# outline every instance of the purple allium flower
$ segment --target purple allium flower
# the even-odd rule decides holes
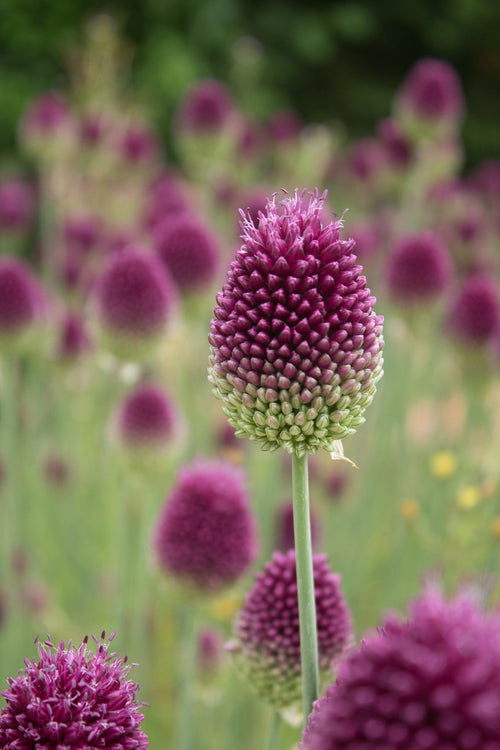
[[[404,135],[398,122],[393,118],[385,118],[378,123],[377,128],[377,135],[385,150],[391,165],[399,168],[408,166],[412,156],[412,147]]]
[[[245,210],[250,219],[251,219],[257,228],[259,224],[259,214],[265,214],[268,200],[268,192],[263,190],[255,190],[255,189],[241,196],[241,204],[245,206]]]
[[[444,293],[450,282],[453,271],[453,266],[450,254],[446,248],[435,234],[431,232],[423,232],[418,234],[408,235],[397,239],[389,254],[386,271],[386,279],[389,292],[391,296],[396,302],[406,305],[422,305],[434,300]]]
[[[152,344],[156,344],[165,328],[174,305],[176,294],[174,285],[161,263],[155,255],[135,246],[131,246],[111,257],[98,282],[96,290],[96,301],[100,327],[107,337],[111,346],[117,351],[123,349],[138,352],[142,349],[149,350]]]
[[[148,192],[146,201],[145,218],[145,223],[148,228],[154,229],[166,218],[189,210],[189,203],[186,189],[181,179],[172,173],[165,173],[155,180]]]
[[[182,213],[175,216],[169,216],[158,227],[156,234],[156,249],[161,260],[181,290],[187,292],[202,289],[214,281],[219,265],[219,243],[215,234],[201,222],[199,218],[191,213]]]
[[[135,165],[149,162],[157,156],[159,149],[158,141],[154,133],[145,126],[138,124],[132,124],[127,129],[122,136],[119,142],[119,149],[124,158],[130,163]]]
[[[65,242],[73,248],[82,252],[87,253],[95,248],[100,238],[101,232],[101,223],[98,217],[89,215],[68,218],[64,223],[62,231]]]
[[[337,681],[316,704],[308,722],[301,747],[305,750],[350,750],[383,748],[390,750],[494,750],[500,746],[500,621],[498,613],[488,614],[481,610],[470,593],[463,593],[448,603],[439,592],[430,589],[413,604],[409,622],[403,623],[394,618],[388,621],[383,631],[366,639],[360,648],[341,664]]]
[[[377,254],[381,243],[381,233],[379,225],[374,223],[358,223],[350,227],[349,236],[355,240],[356,254],[359,259],[363,261],[368,260]]]
[[[59,333],[59,339],[56,352],[57,359],[67,362],[73,362],[88,351],[93,346],[82,319],[74,313],[67,312],[61,322]]]
[[[203,79],[194,84],[188,91],[179,108],[177,115],[177,127],[181,133],[190,133],[203,135],[218,132],[227,124],[233,113],[234,107],[229,91],[224,84],[216,80],[208,79]]]
[[[226,284],[218,295],[210,336],[211,352],[209,376],[216,395],[223,401],[223,410],[239,436],[260,441],[263,449],[272,450],[282,447],[292,454],[314,453],[320,447],[332,451],[332,441],[345,437],[364,421],[363,413],[374,397],[376,384],[382,375],[382,317],[374,314],[374,302],[354,253],[354,241],[339,239],[342,219],[323,224],[320,217],[326,196],[319,198],[317,191],[307,200],[299,192],[278,202],[273,196],[257,228],[250,217],[242,213],[243,242],[230,266]]]
[[[415,64],[406,77],[397,96],[398,104],[404,118],[410,117],[424,122],[434,124],[451,124],[460,122],[464,116],[465,104],[460,80],[454,68],[449,64],[443,61],[429,58],[421,60]]]
[[[235,642],[230,645],[238,665],[249,684],[260,696],[279,709],[296,709],[298,713],[302,694],[299,622],[295,554],[294,550],[290,550],[285,554],[275,551],[271,560],[257,576],[236,619],[234,627]],[[341,657],[351,641],[351,621],[349,611],[340,588],[340,576],[331,572],[325,555],[313,555],[313,566],[317,622],[319,666],[322,682],[331,680],[336,661]]]
[[[248,497],[240,470],[227,463],[219,462],[198,461],[182,469],[158,520],[155,536],[156,553],[161,568],[184,584],[191,585],[197,592],[214,593],[230,585],[247,572],[257,553],[257,542],[254,521],[248,506]]]
[[[106,128],[102,116],[98,114],[87,113],[82,118],[79,124],[79,133],[82,143],[86,146],[96,146],[102,139]]]
[[[0,233],[11,233],[26,230],[32,220],[34,207],[34,195],[32,186],[25,182],[19,179],[9,179],[4,181],[0,185]]]
[[[220,633],[212,628],[205,628],[200,631],[198,638],[198,664],[201,674],[210,675],[215,672],[221,661],[224,653],[223,646],[223,639]]]
[[[494,279],[483,273],[475,273],[466,279],[452,302],[448,317],[448,326],[451,333],[456,340],[467,345],[481,344],[486,342],[500,324],[500,296],[498,286]]]
[[[386,151],[379,141],[374,138],[360,138],[352,143],[349,154],[349,166],[350,170],[355,177],[361,180],[371,180],[379,176],[380,172],[386,167],[387,163]]]
[[[325,481],[325,489],[329,497],[334,501],[339,501],[346,488],[348,481],[347,474],[343,471],[336,469],[329,473]]]
[[[276,511],[276,521],[275,546],[277,550],[284,552],[295,548],[294,533],[293,508],[293,504],[292,500],[288,500],[279,505]],[[317,548],[320,535],[319,523],[312,507],[310,508],[311,539],[313,549]]]
[[[16,678],[9,678],[9,688],[1,693],[7,704],[0,712],[0,747],[10,750],[25,748],[63,748],[67,750],[81,750],[93,748],[126,749],[149,747],[148,738],[140,728],[144,716],[135,696],[139,686],[127,678],[130,668],[118,655],[109,651],[109,642],[105,642],[103,632],[100,643],[96,638],[96,654],[88,651],[86,637],[78,648],[62,643],[55,647],[48,639],[44,644],[38,644],[38,660],[25,660],[25,667]]]
[[[70,118],[70,113],[68,104],[64,97],[58,92],[49,91],[41,95],[32,102],[23,116],[22,124],[23,130],[37,136],[53,135],[59,131],[61,127],[66,126]]]
[[[29,268],[20,259],[4,255],[0,260],[0,338],[15,336],[25,331],[32,325],[39,321],[45,309],[45,301],[41,287]]]
[[[51,487],[55,487],[61,489],[67,486],[71,478],[71,468],[67,461],[60,455],[54,454],[50,454],[45,458],[43,466],[43,472],[45,480]]]
[[[117,436],[121,444],[130,449],[145,449],[164,448],[170,444],[178,434],[180,426],[180,418],[176,408],[167,394],[159,387],[151,383],[138,385],[125,399],[121,404],[116,417],[116,426]]]
[[[303,126],[303,122],[300,116],[295,110],[286,108],[275,111],[268,122],[268,131],[271,138],[274,142],[283,143],[293,141],[298,139],[301,133]]]

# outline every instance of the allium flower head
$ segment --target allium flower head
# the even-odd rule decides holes
[[[248,506],[248,497],[240,470],[228,463],[218,462],[198,461],[182,470],[159,518],[155,535],[156,554],[161,568],[184,584],[190,585],[198,592],[213,593],[233,584],[237,579],[247,572],[257,553],[257,545],[254,521]]]
[[[443,61],[429,58],[420,60],[410,71],[403,83],[397,97],[397,105],[405,121],[413,119],[421,124],[444,126],[456,125],[462,120],[465,110],[465,104],[460,80],[454,68],[449,64]]]
[[[131,449],[164,448],[177,436],[180,425],[180,417],[174,405],[163,389],[151,383],[139,384],[125,399],[121,404],[116,417],[116,426],[117,436],[121,444]]]
[[[101,223],[97,217],[89,215],[69,218],[65,221],[63,228],[63,234],[65,242],[73,248],[86,253],[93,249],[97,244],[100,238],[101,230]]]
[[[29,268],[19,259],[4,255],[0,260],[0,337],[4,340],[8,338],[16,337],[20,334],[25,332],[39,320],[45,309],[45,302],[41,287]]]
[[[452,302],[448,317],[448,327],[454,338],[459,342],[470,345],[481,344],[488,340],[500,324],[500,293],[495,280],[485,273],[475,273],[466,279]]]
[[[175,302],[175,287],[159,260],[152,254],[133,245],[113,255],[97,284],[96,293],[96,304],[100,328],[105,335],[109,344],[115,351],[133,355],[140,353],[143,349],[149,351],[152,344],[156,344],[168,321]]]
[[[388,290],[391,296],[396,302],[407,305],[421,305],[434,300],[444,293],[452,277],[453,267],[451,257],[447,249],[433,232],[423,232],[418,234],[408,235],[398,239],[390,252],[386,268]]]
[[[53,91],[49,91],[42,94],[31,103],[23,117],[23,128],[39,135],[51,135],[59,131],[61,127],[66,125],[70,117],[69,106],[67,102],[61,94]]]
[[[156,234],[156,248],[159,256],[170,274],[181,290],[186,292],[205,288],[213,282],[219,266],[219,244],[217,238],[213,232],[201,222],[199,218],[191,213],[187,212],[167,217],[158,227]]]
[[[59,333],[59,338],[56,355],[58,359],[67,362],[73,362],[92,348],[92,343],[82,319],[74,313],[68,312],[61,321]]]
[[[354,240],[340,240],[341,219],[326,223],[320,219],[326,195],[320,198],[317,192],[308,198],[299,192],[278,202],[273,196],[256,227],[251,217],[242,213],[243,242],[230,266],[226,284],[218,295],[209,339],[211,346],[209,377],[237,436],[258,440],[266,451],[282,447],[299,455],[314,453],[320,446],[331,452],[332,442],[351,434],[364,420],[363,413],[374,397],[376,385],[382,374],[382,317],[374,314],[374,302],[354,253]]]
[[[109,652],[109,642],[104,642],[104,632],[99,643],[96,638],[96,654],[87,649],[87,638],[78,648],[62,643],[55,647],[48,639],[44,644],[38,644],[38,660],[25,660],[25,668],[17,677],[9,679],[9,688],[2,693],[6,706],[0,711],[0,747],[10,750],[25,748],[80,750],[91,748],[104,748],[129,750],[149,747],[147,735],[139,728],[144,717],[136,697],[138,686],[127,678],[130,667],[115,654]]]
[[[181,132],[195,133],[204,135],[219,131],[226,125],[233,112],[234,106],[229,92],[224,84],[216,80],[205,79],[199,81],[189,90],[180,106],[177,117],[177,126]]]
[[[292,710],[300,711],[302,690],[298,601],[297,592],[295,551],[290,549],[286,554],[276,552],[258,575],[236,619],[234,627],[235,643],[229,644],[238,665],[249,684],[261,697],[279,709],[287,709],[290,717]],[[323,682],[332,679],[335,664],[351,641],[351,624],[350,615],[341,590],[339,576],[331,572],[324,555],[313,555],[313,564],[318,640],[319,668]]]
[[[302,750],[357,750],[361,748],[382,748],[390,750],[494,750],[500,746],[500,622],[498,613],[488,614],[481,610],[471,594],[461,594],[448,603],[436,590],[429,590],[414,603],[409,621],[405,624],[391,618],[382,632],[366,639],[360,648],[341,664],[337,681],[315,705],[304,734]]]
[[[33,188],[27,183],[19,179],[9,179],[4,181],[0,185],[0,234],[16,232],[27,229],[32,218],[34,206],[34,197]]]

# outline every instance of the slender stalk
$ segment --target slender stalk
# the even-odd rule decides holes
[[[192,750],[194,742],[192,701],[196,667],[197,633],[195,619],[195,613],[189,603],[185,603],[181,614],[182,644],[183,655],[181,677],[178,735],[178,741],[176,747],[180,750]]]
[[[293,490],[293,507],[294,531],[300,630],[301,662],[302,673],[304,726],[319,693],[319,675],[316,614],[312,553],[309,501],[307,454],[300,457],[293,454],[292,468]]]
[[[278,711],[274,710],[271,719],[269,733],[266,748],[266,750],[277,750],[277,744],[279,735],[279,731],[281,726],[281,717]]]

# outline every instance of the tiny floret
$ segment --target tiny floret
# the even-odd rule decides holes
[[[323,448],[330,452],[333,442],[353,433],[364,420],[364,412],[373,399],[378,381],[382,375],[382,317],[375,314],[373,298],[354,254],[355,241],[340,239],[341,219],[330,221],[324,219],[326,192],[321,198],[316,190],[312,195],[296,192],[280,201],[275,194],[268,202],[256,225],[251,215],[241,212],[242,244],[231,264],[224,287],[218,295],[209,338],[211,349],[209,376],[225,413],[238,436],[257,440],[266,451],[281,447],[300,456]]]

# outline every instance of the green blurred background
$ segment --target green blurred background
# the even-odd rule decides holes
[[[353,136],[370,133],[376,120],[388,114],[395,90],[412,64],[420,57],[431,56],[448,60],[459,70],[469,108],[464,131],[467,167],[500,154],[500,4],[489,0],[457,0],[405,3],[398,0],[350,2],[283,0],[126,0],[105,4],[100,0],[1,0],[0,11],[0,153],[3,161],[12,153],[16,138],[16,123],[26,103],[39,91],[54,87],[64,88],[67,82],[66,63],[90,16],[105,10],[117,18],[124,38],[128,41],[135,89],[151,107],[154,120],[168,142],[169,124],[175,105],[186,86],[201,76],[215,76],[230,83],[243,109],[262,118],[279,106],[295,107],[307,122],[342,121]]]

